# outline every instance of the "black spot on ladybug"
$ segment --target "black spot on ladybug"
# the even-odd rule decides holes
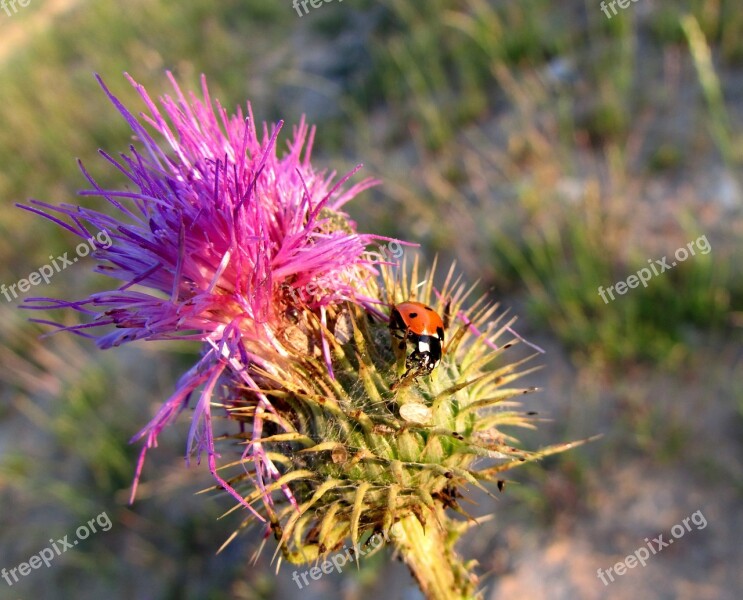
[[[419,313],[410,313],[409,317],[412,319],[413,319],[417,318],[418,314]]]

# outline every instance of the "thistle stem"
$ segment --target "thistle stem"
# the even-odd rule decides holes
[[[419,585],[427,600],[474,600],[480,597],[475,591],[478,579],[466,568],[473,565],[465,565],[455,551],[453,547],[458,535],[448,526],[452,525],[442,510],[438,509],[437,519],[430,518],[425,528],[415,515],[409,515],[397,523],[393,528],[395,544]]]

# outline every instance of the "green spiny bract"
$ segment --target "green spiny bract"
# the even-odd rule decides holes
[[[515,340],[499,343],[510,328],[503,315],[494,318],[497,307],[482,298],[465,310],[463,304],[472,292],[452,279],[452,269],[436,301],[432,284],[433,273],[426,273],[423,286],[414,286],[418,278],[417,260],[409,278],[384,267],[380,287],[372,280],[365,294],[385,300],[387,306],[413,298],[433,306],[441,314],[451,315],[443,358],[432,374],[401,382],[391,345],[387,322],[351,305],[327,313],[327,329],[310,311],[288,312],[282,343],[287,354],[275,356],[276,373],[255,373],[276,413],[263,413],[264,434],[260,442],[268,457],[282,470],[279,478],[261,489],[242,490],[251,504],[271,493],[276,503],[273,507],[262,507],[284,557],[295,564],[313,561],[338,550],[349,537],[354,544],[378,531],[387,535],[395,524],[413,515],[422,525],[434,520],[456,538],[459,529],[452,523],[441,523],[446,508],[462,512],[457,501],[471,487],[500,480],[500,472],[519,464],[564,449],[570,445],[555,446],[533,454],[513,447],[514,439],[501,431],[502,426],[533,427],[533,417],[517,410],[513,399],[535,389],[509,385],[528,371],[521,368],[526,359],[511,363],[504,360]],[[242,402],[231,399],[230,417],[240,423],[244,432],[223,439],[248,444],[252,416],[260,405],[257,392],[242,389]],[[253,477],[239,460],[222,468],[242,471],[227,480],[239,490]],[[335,379],[328,374],[320,349],[324,339],[331,347]],[[284,501],[288,489],[298,504]],[[248,516],[241,526],[246,527],[253,519]]]

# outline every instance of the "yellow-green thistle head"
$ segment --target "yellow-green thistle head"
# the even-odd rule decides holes
[[[376,534],[392,539],[406,560],[412,519],[424,529],[434,528],[446,533],[446,564],[458,589],[473,592],[475,580],[464,565],[459,565],[450,546],[464,528],[460,521],[451,520],[446,511],[462,512],[458,501],[473,488],[492,483],[501,488],[505,470],[566,448],[567,444],[532,452],[519,449],[504,428],[533,427],[533,413],[521,411],[515,399],[535,389],[511,385],[528,371],[523,365],[529,358],[508,362],[508,351],[519,339],[512,334],[511,323],[484,296],[470,302],[473,289],[453,280],[453,267],[439,290],[434,287],[434,272],[419,273],[417,256],[410,270],[405,264],[381,266],[379,277],[366,280],[363,295],[380,300],[379,315],[350,304],[329,308],[325,326],[317,315],[296,306],[287,311],[283,330],[277,337],[284,351],[275,354],[274,372],[254,373],[261,390],[248,390],[238,384],[230,390],[228,418],[239,423],[240,432],[221,439],[223,445],[255,444],[249,433],[260,402],[269,402],[275,412],[265,415],[260,445],[281,475],[264,487],[254,486],[254,474],[238,459],[225,466],[225,476],[250,504],[260,503],[283,558],[294,563],[320,561],[352,544],[357,547]],[[431,306],[448,322],[442,359],[430,374],[405,375],[405,361],[394,351],[387,318],[393,305],[412,299]],[[324,340],[330,347],[334,377],[328,372],[320,350]],[[243,527],[255,519],[248,515]]]

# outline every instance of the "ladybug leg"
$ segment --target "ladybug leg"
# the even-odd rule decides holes
[[[414,382],[418,375],[416,372],[412,372],[412,373],[408,370],[390,386],[390,390],[394,391],[408,386]]]
[[[423,366],[425,362],[417,347],[409,354],[407,354],[407,345],[410,338],[409,332],[407,330],[399,343],[398,349],[401,353],[398,359],[398,368],[399,378],[394,382],[390,388],[393,391],[402,387],[406,387],[415,381],[425,370]],[[397,337],[393,343],[397,344]]]
[[[446,301],[444,306],[443,317],[444,330],[448,330],[450,325],[451,319],[451,307],[452,301],[450,296]]]
[[[395,356],[398,374],[402,373],[407,366],[407,352],[408,336],[407,332],[395,331],[393,329],[392,340],[393,352]]]

